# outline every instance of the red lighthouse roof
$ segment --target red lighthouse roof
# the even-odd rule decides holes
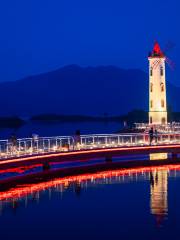
[[[156,41],[155,41],[153,50],[150,54],[149,57],[164,57],[165,56],[160,47],[158,42]]]

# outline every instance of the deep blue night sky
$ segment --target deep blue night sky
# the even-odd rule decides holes
[[[180,56],[180,33],[178,25],[180,21],[180,13],[179,15],[180,3],[178,0],[153,0],[149,1],[141,0],[83,0],[31,0],[27,1],[21,0],[7,0],[1,2],[0,13],[1,30],[0,45],[0,81],[15,80],[30,75],[52,70],[68,64],[78,64],[82,66],[93,65],[114,65],[126,68],[140,68],[147,71],[147,61],[146,57],[148,52],[151,48],[155,39],[159,41],[163,49],[169,40],[175,44],[175,48],[168,52],[168,56],[176,63],[176,69],[168,74],[169,80],[176,84],[180,85],[179,54]]]

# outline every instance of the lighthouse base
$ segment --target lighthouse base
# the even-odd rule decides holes
[[[165,125],[163,124],[167,124],[167,113],[166,111],[162,112],[153,111],[149,112],[149,124],[153,124],[157,125],[161,124]]]

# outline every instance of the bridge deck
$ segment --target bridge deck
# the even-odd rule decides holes
[[[78,150],[63,152],[54,152],[46,153],[38,155],[30,155],[19,157],[13,157],[1,160],[0,163],[0,169],[10,167],[14,167],[26,165],[29,165],[37,163],[59,162],[70,161],[75,161],[83,159],[96,158],[109,158],[117,156],[130,155],[146,154],[155,153],[169,153],[176,154],[180,153],[180,144],[171,144],[167,145],[163,145],[143,146],[136,146],[122,147],[102,148],[90,149],[82,150]]]

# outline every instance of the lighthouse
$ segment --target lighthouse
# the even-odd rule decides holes
[[[148,59],[149,61],[149,124],[167,124],[167,112],[166,93],[166,87],[165,66],[165,62],[166,58],[159,45],[158,42],[155,42],[153,50],[149,55]]]

